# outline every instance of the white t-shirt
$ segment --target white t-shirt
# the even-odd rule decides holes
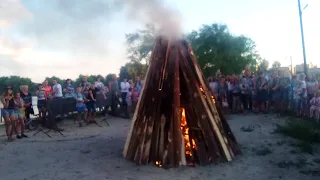
[[[121,91],[122,92],[129,92],[130,84],[127,82],[122,82],[120,83]]]
[[[63,97],[62,90],[62,89],[61,85],[57,83],[57,85],[56,83],[53,87],[54,92],[55,90],[54,97]]]

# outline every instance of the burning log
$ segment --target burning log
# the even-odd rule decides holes
[[[139,164],[143,164],[152,163],[158,166],[167,168],[182,165],[190,165],[194,166],[196,164],[205,165],[216,162],[225,161],[231,161],[236,155],[240,153],[236,140],[232,133],[228,124],[218,104],[216,104],[214,99],[207,87],[204,77],[196,60],[190,45],[184,41],[170,41],[164,38],[158,38],[153,49],[151,59],[142,93],[137,105],[123,152],[124,157]]]

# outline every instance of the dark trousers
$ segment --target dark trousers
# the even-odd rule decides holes
[[[118,115],[118,110],[117,112],[119,101],[119,100],[118,96],[114,93],[112,95],[111,110],[111,115],[116,116]]]
[[[251,110],[252,108],[252,96],[251,96],[247,94],[241,94],[241,100],[244,110]]]
[[[128,106],[126,101],[127,93],[128,92],[122,92],[121,95],[122,102],[121,107],[122,111],[126,114],[128,114]]]

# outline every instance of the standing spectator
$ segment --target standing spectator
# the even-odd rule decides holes
[[[315,76],[308,75],[306,79],[306,85],[308,100],[309,103],[310,101],[313,97],[316,92],[317,92],[318,88],[318,81],[313,77]]]
[[[241,91],[241,100],[244,112],[246,113],[249,109],[250,111],[249,103],[251,99],[252,102],[251,96],[252,98],[251,93],[251,89],[249,85],[250,80],[244,76],[244,77],[241,78],[239,86]]]
[[[309,103],[307,93],[307,85],[305,79],[306,81],[306,75],[302,73],[300,76],[300,84],[301,82],[300,86],[301,90],[300,88],[301,93],[300,96],[301,96],[302,112],[303,112],[302,114],[303,116],[307,116],[309,113],[309,105],[308,105]]]
[[[280,104],[279,109],[281,113],[284,113],[287,109],[289,104],[289,100],[290,84],[290,79],[287,75],[287,77],[281,77],[279,80],[280,99],[278,100],[280,100]]]
[[[259,110],[258,95],[258,90],[256,82],[257,82],[256,78],[254,76],[251,78],[252,90],[251,88],[252,104],[252,110],[257,113]]]
[[[130,117],[132,113],[132,88],[130,87],[126,97],[127,110],[126,108],[128,116]]]
[[[250,68],[246,68],[244,72],[244,75],[243,79],[246,79],[246,83],[248,88],[250,92],[249,94],[248,92],[247,99],[248,109],[251,110],[252,110],[252,95],[251,91],[253,88],[253,84],[251,80],[252,79],[251,72]],[[239,82],[242,83],[242,81]]]
[[[131,79],[128,81],[130,85],[130,87],[132,90],[134,87],[133,79],[132,81]]]
[[[290,100],[289,98],[290,104],[290,108],[291,110],[295,110],[295,106],[294,102],[295,104],[294,97],[294,91],[297,85],[297,77],[298,76],[294,75],[293,74],[292,79],[290,83],[290,91],[289,96]]]
[[[138,102],[139,94],[137,88],[133,88],[132,91],[132,99],[131,97],[132,101],[132,106],[133,114],[135,110]]]
[[[81,86],[82,84],[86,84],[86,85],[88,89],[91,87],[91,83],[89,81],[88,83],[87,76],[83,76]]]
[[[139,75],[138,77],[137,75],[135,85],[134,87],[138,89],[137,90],[140,96],[140,94],[142,89],[142,85],[143,85],[141,80]]]
[[[123,78],[123,80],[120,84],[121,97],[122,101],[122,109],[126,117],[127,115],[128,117],[128,105],[126,101],[127,95],[127,94],[129,91],[130,85],[127,81],[127,78]]]
[[[226,108],[228,107],[227,96],[227,91],[228,89],[225,77],[222,76],[218,85],[218,99],[220,102],[222,107]]]
[[[66,85],[64,89],[63,90],[65,94],[65,98],[74,98],[75,92],[75,90],[72,84],[71,79],[67,79],[66,81]]]
[[[51,86],[49,86],[48,80],[45,80],[43,83],[43,89],[45,92],[46,99],[47,99],[51,98],[52,90]]]
[[[210,77],[208,80],[209,81],[208,84],[209,82],[209,87],[212,94],[215,98],[217,98],[218,90],[218,83],[215,78]]]
[[[95,84],[94,82],[95,87],[101,90],[101,91],[104,90],[104,85],[102,81],[101,83],[101,78],[99,75],[96,79]]]
[[[21,90],[20,95],[24,102],[25,116],[28,122],[30,119],[30,115],[35,113],[34,112],[32,106],[32,98],[31,93],[27,90],[29,90],[27,85],[23,85],[25,86],[22,86],[22,92]]]
[[[53,83],[54,85],[52,89],[53,89],[52,93],[54,98],[57,99],[63,98],[62,90],[62,86],[56,81],[58,80],[53,80]]]
[[[116,110],[119,103],[119,99],[118,94],[119,90],[119,86],[116,75],[113,75],[112,79],[109,83],[109,89],[111,93],[112,98],[111,107],[111,114],[114,116],[118,115],[117,114],[117,110]]]
[[[84,81],[80,84],[82,85],[80,86],[82,90],[82,92],[86,97],[88,94],[88,93],[90,86],[89,87],[87,83],[89,82]]]
[[[16,128],[17,138],[20,139],[24,137],[24,138],[29,136],[24,134],[25,128],[24,116],[23,115],[21,110],[24,105],[23,100],[20,96],[20,94],[18,91],[15,95],[14,101],[15,105],[15,112],[17,120],[16,124]],[[21,135],[18,134],[21,133]]]
[[[100,110],[102,110],[106,104],[104,100],[104,96],[106,95],[106,89],[103,83],[102,81],[101,83],[101,79],[100,76],[97,76],[96,80],[94,84],[95,88],[99,89],[99,91],[97,93],[97,108]]]
[[[294,96],[296,115],[299,116],[304,115],[307,107],[306,106],[308,102],[307,101],[307,96],[306,87],[305,76],[304,74],[300,74],[298,77],[298,81],[299,80],[295,89],[294,90]]]
[[[88,101],[86,104],[89,114],[89,118],[90,118],[88,122],[89,124],[92,123],[96,123],[95,119],[96,115],[96,108],[97,96],[97,92],[101,91],[99,90],[101,89],[96,88],[93,83],[93,86],[92,84],[88,91],[88,96],[85,98],[89,100]],[[106,97],[103,93],[105,100],[106,98]]]
[[[279,82],[279,78],[278,74],[274,72],[271,77],[270,88],[270,106],[276,109],[278,109],[280,105],[279,101],[280,99],[280,95]]]
[[[310,111],[310,118],[316,117],[314,118],[318,121],[319,121],[320,113],[320,91],[318,90],[314,95],[314,96],[310,101],[310,106],[311,104]]]
[[[5,126],[6,133],[8,141],[12,141],[14,139],[12,138],[14,127],[15,129],[14,125],[16,118],[15,112],[14,109],[14,101],[13,92],[11,86],[8,86],[3,94],[1,98],[1,101],[4,107],[2,113],[3,111],[3,114]]]
[[[260,71],[259,76],[257,79],[256,86],[258,89],[257,88],[258,101],[259,107],[262,112],[266,113],[268,108],[268,96],[269,98],[268,91],[268,83],[263,72],[261,72]]]
[[[81,118],[81,114],[84,113],[84,119],[86,120],[87,118],[88,110],[85,104],[85,100],[86,100],[85,96],[81,93],[81,87],[79,87],[78,86],[77,91],[74,97],[76,101],[76,108],[78,113],[77,118],[78,122],[80,127],[82,127]]]
[[[238,78],[236,78],[235,76],[231,79],[230,84],[232,87],[231,93],[232,99],[232,112],[234,113],[238,113],[241,108],[241,106],[240,100],[241,90],[239,84]]]
[[[36,94],[38,98],[38,104],[39,114],[39,118],[42,120],[43,126],[45,122],[44,123],[44,118],[46,114],[46,93],[44,89],[43,85],[39,84],[38,87],[38,92],[37,90]]]

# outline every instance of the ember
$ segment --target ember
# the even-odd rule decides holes
[[[153,49],[150,63],[141,95],[136,108],[123,152],[124,157],[139,164],[146,164],[152,162],[157,166],[166,168],[175,167],[181,165],[193,165],[197,164],[204,165],[215,162],[227,161],[231,161],[235,155],[240,153],[237,143],[223,114],[220,108],[209,91],[191,48],[186,41],[181,41],[171,42],[164,38],[158,38]]]

